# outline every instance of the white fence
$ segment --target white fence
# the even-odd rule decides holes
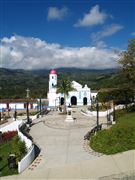
[[[15,121],[6,126],[5,126],[2,128],[0,128],[1,133],[2,132],[13,131],[17,130],[18,131],[18,135],[19,135],[22,141],[25,141],[28,152],[24,158],[19,162],[18,163],[18,172],[20,173],[26,169],[33,161],[35,158],[35,153],[34,144],[33,146],[32,141],[25,136],[19,131],[19,127],[21,127],[24,123],[24,122],[20,120],[18,121],[19,120]]]
[[[98,113],[100,118],[101,117],[105,117],[109,114],[113,112],[113,108],[110,108],[112,109],[108,109],[107,111],[99,111]],[[82,109],[81,113],[87,116],[91,116],[89,117],[95,116],[93,117],[97,116],[97,111],[88,111],[90,110],[83,111]],[[122,109],[126,106],[122,105],[117,105],[119,106],[115,106],[115,108],[116,110],[121,109]]]

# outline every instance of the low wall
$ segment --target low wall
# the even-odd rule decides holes
[[[32,141],[25,136],[24,136],[22,132],[18,131],[18,135],[19,135],[22,141],[24,141],[28,150],[30,149],[32,145]]]
[[[15,131],[15,130],[19,131],[19,126],[23,123],[22,120],[18,120],[20,121],[15,121],[1,128],[0,127],[0,131],[4,132],[11,131]]]
[[[35,158],[35,152],[34,145],[32,145],[30,149],[29,150],[29,151],[25,157],[19,162],[18,163],[18,172],[20,173],[24,171],[33,161]]]
[[[28,152],[24,158],[19,162],[18,163],[18,172],[20,173],[26,169],[33,161],[35,158],[35,151],[34,146],[31,140],[29,139],[20,132],[19,129],[24,123],[22,120],[18,120],[16,121],[15,121],[2,128],[0,128],[0,131],[5,132],[9,131],[13,131],[17,130],[18,132],[19,137],[20,135],[21,140],[25,142],[26,144],[26,145]]]
[[[89,110],[85,111],[87,112],[81,111],[82,114],[87,116],[92,117],[94,116],[95,118],[97,115],[97,111],[87,111]],[[98,115],[99,113],[99,117],[106,117],[107,115],[108,114],[112,112],[111,110],[109,111],[99,111]]]
[[[111,110],[103,111],[99,111],[98,114],[99,112],[99,117],[106,117],[109,113],[113,112],[113,109],[109,109]],[[90,116],[97,116],[97,111],[86,111],[86,113]]]
[[[87,110],[85,111],[81,110],[81,113],[87,116],[91,116],[89,117],[95,116],[93,117],[97,116],[97,112],[98,111],[91,111]],[[105,117],[109,114],[113,112],[113,108],[110,108],[112,109],[108,109],[107,111],[99,111],[98,114],[99,112],[99,117]],[[122,109],[126,106],[124,105],[117,105],[119,106],[115,106],[116,111],[117,110],[120,109]]]

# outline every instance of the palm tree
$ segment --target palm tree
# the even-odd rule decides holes
[[[68,77],[64,75],[64,77],[63,75],[61,79],[58,83],[57,88],[57,93],[61,93],[64,94],[64,105],[63,112],[66,113],[66,99],[69,94],[70,90],[71,91],[77,90],[73,87],[73,85],[71,81]]]

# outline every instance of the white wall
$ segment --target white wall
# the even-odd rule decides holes
[[[25,102],[20,103],[22,102],[18,103],[20,102],[16,103],[9,103],[9,108],[14,109],[15,109],[15,108],[19,110],[20,108],[20,110],[24,109],[24,104]],[[7,107],[6,103],[0,103],[0,109],[4,108],[5,110]],[[36,109],[37,105],[37,103],[33,103],[33,109]],[[31,106],[29,102],[29,110]]]
[[[29,150],[29,151],[25,157],[19,162],[18,163],[18,172],[21,173],[22,172],[32,163],[35,158],[35,154],[34,145],[32,145],[30,149]]]
[[[0,109],[4,109],[3,108],[5,109],[7,107],[6,103],[1,103],[0,105]]]
[[[0,131],[5,132],[9,131],[13,131],[17,130],[18,132],[19,128],[19,125],[22,124],[22,120],[18,121],[15,121],[1,128],[0,127]]]
[[[113,112],[113,108],[110,109],[106,111],[99,111],[99,117],[105,117],[112,112]],[[96,115],[97,117],[97,111],[91,111],[87,110],[86,112],[81,111],[81,113],[87,116],[91,116],[89,117],[93,116],[95,117]],[[115,108],[116,110],[121,109],[122,109],[126,106],[124,105],[117,105],[119,106],[115,106]]]

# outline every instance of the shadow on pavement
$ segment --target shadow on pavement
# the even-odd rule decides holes
[[[36,144],[34,144],[35,154],[35,160],[39,154],[40,154],[41,150]]]

